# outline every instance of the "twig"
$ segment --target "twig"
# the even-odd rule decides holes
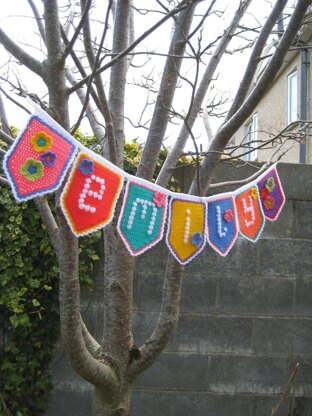
[[[278,402],[273,408],[271,414],[271,416],[276,416],[278,410],[280,406],[290,392],[298,376],[300,365],[301,364],[297,363],[289,378],[283,391],[283,393]]]

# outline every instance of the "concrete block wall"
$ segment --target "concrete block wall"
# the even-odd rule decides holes
[[[240,237],[226,259],[220,256],[208,247],[185,268],[182,295],[181,313],[176,330],[166,349],[157,362],[140,377],[135,390],[132,405],[132,416],[191,416],[202,415],[225,416],[269,416],[279,398],[295,364],[300,362],[300,370],[295,390],[294,416],[311,416],[312,412],[312,210],[312,177],[311,166],[287,165],[280,164],[278,168],[286,195],[287,202],[278,220],[273,223],[267,222],[261,238],[256,245]],[[134,284],[134,341],[138,346],[150,335],[159,313],[165,260],[165,247],[161,244],[139,257]],[[55,389],[52,396],[48,416],[64,415],[69,416],[89,415],[87,408],[91,402],[91,391],[88,385],[77,379],[60,354],[54,362]],[[102,315],[100,302],[96,301],[89,306],[86,314],[91,327],[99,328]],[[222,170],[218,174],[224,181],[236,175],[246,177],[247,173],[241,169]],[[288,404],[286,400],[278,414],[286,416]]]

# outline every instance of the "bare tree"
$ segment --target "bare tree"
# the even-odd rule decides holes
[[[205,34],[207,22],[222,15],[216,0],[205,1],[195,0],[144,2],[145,9],[132,0],[121,0],[102,2],[102,8],[94,12],[91,0],[65,3],[57,0],[28,1],[40,39],[40,48],[45,56],[42,61],[34,56],[41,56],[28,45],[21,46],[0,28],[0,42],[14,60],[32,72],[33,79],[41,79],[46,88],[48,100],[47,112],[66,129],[70,131],[69,98],[77,92],[81,106],[75,130],[85,115],[99,143],[103,144],[103,155],[122,168],[127,114],[125,107],[133,69],[143,56],[148,59],[164,60],[158,88],[155,83],[145,90],[155,96],[150,120],[143,125],[148,131],[137,175],[150,181],[153,177],[158,156],[165,139],[172,117],[179,125],[180,131],[156,182],[166,188],[189,137],[194,139],[193,126],[205,104],[204,100],[215,77],[220,60],[235,37],[243,33],[249,47],[251,33],[256,34],[252,41],[253,49],[242,81],[224,123],[211,139],[205,156],[200,164],[189,193],[204,196],[209,188],[212,176],[231,137],[252,112],[273,81],[300,27],[311,0],[298,0],[294,9],[286,30],[269,60],[256,87],[250,93],[250,85],[264,47],[277,21],[287,4],[286,0],[277,1],[262,27],[244,29],[241,23],[252,0],[240,0],[225,32],[216,34],[215,26],[208,39]],[[116,230],[116,219],[105,230],[104,321],[104,341],[100,344],[89,332],[80,315],[80,293],[78,263],[78,240],[71,232],[56,199],[56,219],[45,198],[37,198],[36,203],[56,251],[60,269],[60,310],[63,345],[72,366],[78,374],[94,386],[93,414],[110,416],[129,415],[131,395],[137,377],[154,362],[166,346],[178,320],[183,268],[169,255],[165,274],[161,309],[155,329],[149,339],[139,347],[133,346],[132,327],[132,289],[134,261],[125,248]],[[167,43],[167,51],[145,50],[142,46],[144,41],[155,33],[159,33],[168,22],[174,23],[171,36]],[[27,91],[22,79],[17,82],[8,73],[6,77],[10,87],[21,96],[29,96],[44,105],[44,92],[41,97],[34,91]],[[147,16],[148,26],[139,36],[135,35],[134,23],[139,15]],[[176,100],[180,84],[186,85],[189,91],[184,102],[184,108],[180,108]],[[1,101],[2,124],[1,139],[12,144]],[[2,176],[0,184],[8,185],[8,181]]]

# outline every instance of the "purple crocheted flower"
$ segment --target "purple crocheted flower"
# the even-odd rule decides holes
[[[56,157],[55,153],[51,152],[52,151],[47,151],[39,156],[41,161],[42,162],[44,166],[49,167],[53,167],[55,163]]]

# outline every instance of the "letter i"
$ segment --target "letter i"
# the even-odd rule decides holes
[[[186,212],[186,218],[185,222],[184,237],[183,241],[186,245],[188,242],[190,230],[190,226],[191,220],[190,216],[191,212],[190,209],[187,209]]]

